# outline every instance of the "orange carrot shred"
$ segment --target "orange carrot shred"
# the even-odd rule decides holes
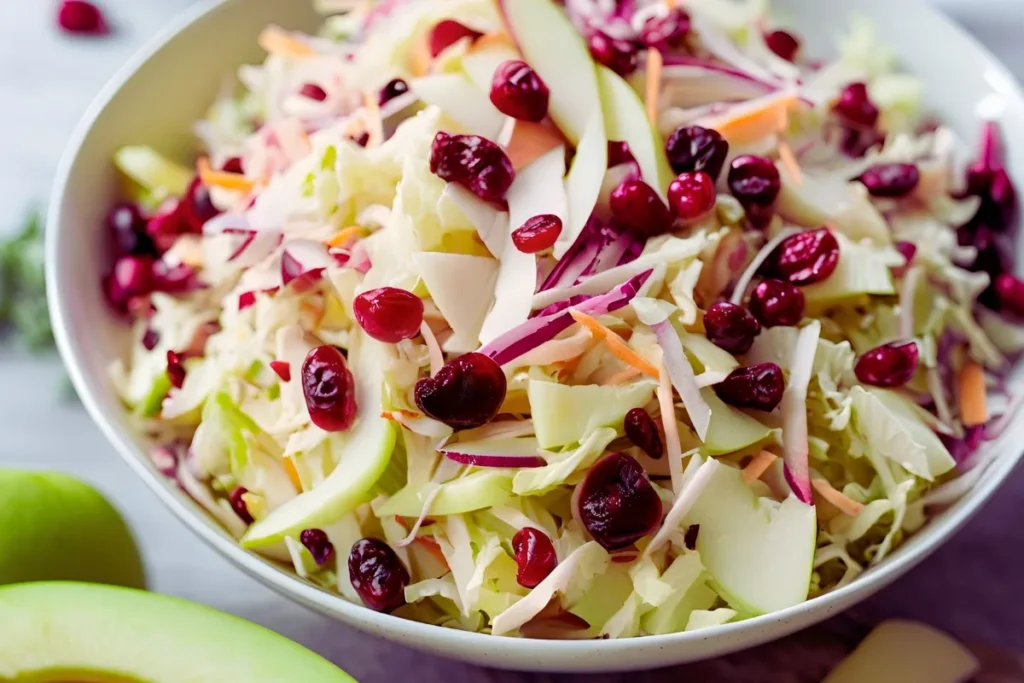
[[[711,126],[718,130],[721,135],[734,144],[746,144],[760,139],[769,134],[783,132],[787,127],[789,107],[797,100],[794,95],[784,95],[772,98],[757,109],[750,111],[744,111],[711,122]]]
[[[270,54],[294,57],[309,57],[316,56],[316,51],[307,44],[297,39],[279,27],[275,26],[269,26],[260,33],[257,43]]]
[[[602,385],[609,386],[622,384],[636,376],[642,374],[640,370],[633,366],[631,366],[609,377]]]
[[[204,185],[247,193],[251,192],[257,184],[242,174],[212,170],[206,157],[200,157],[197,162],[197,171]]]
[[[988,415],[984,373],[981,365],[972,360],[967,360],[963,365],[959,373],[958,380],[959,389],[958,394],[958,402],[961,421],[967,427],[982,425],[988,422]]]
[[[350,241],[356,241],[352,238],[357,238],[366,230],[363,226],[357,225],[352,225],[344,228],[328,240],[327,245],[333,248],[344,247],[348,245]]]
[[[290,479],[300,493],[304,491],[304,489],[300,477],[292,456],[287,456],[283,458],[284,468]]]
[[[779,141],[778,150],[780,160],[789,173],[795,185],[799,186],[803,186],[803,173],[791,148],[785,141]]]
[[[651,124],[656,126],[658,115],[658,104],[662,77],[663,57],[660,51],[654,47],[647,49],[647,65],[645,87],[645,100],[647,116]]]
[[[762,476],[778,457],[777,455],[765,450],[761,450],[758,454],[754,456],[746,466],[742,469],[742,477],[744,482],[749,484],[757,480]]]
[[[822,478],[813,478],[811,484],[820,496],[837,508],[843,513],[852,517],[856,516],[863,510],[864,505],[850,498],[836,489],[826,480]]]
[[[595,338],[604,342],[610,352],[624,362],[636,368],[641,372],[655,378],[659,378],[659,373],[656,367],[641,357],[626,344],[619,335],[601,324],[592,317],[576,310],[570,309],[570,313],[575,320],[589,330]]]

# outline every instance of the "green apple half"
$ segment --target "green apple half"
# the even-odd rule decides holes
[[[209,608],[175,598],[124,588],[81,583],[43,582],[0,587],[0,680],[16,683],[131,683],[141,681],[149,683],[277,683],[284,681],[327,683],[353,683],[353,679],[324,659],[289,640],[259,626]]]

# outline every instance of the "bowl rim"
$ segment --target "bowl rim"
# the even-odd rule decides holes
[[[497,636],[448,628],[380,613],[350,602],[338,593],[327,591],[242,547],[197,506],[186,500],[171,482],[154,471],[138,444],[107,415],[85,370],[84,359],[70,333],[69,288],[58,269],[49,265],[60,262],[61,242],[58,236],[65,220],[61,201],[71,180],[77,155],[92,128],[129,79],[152,57],[174,39],[221,6],[241,0],[205,0],[182,12],[151,38],[122,65],[85,110],[61,156],[49,202],[45,240],[46,284],[48,305],[56,344],[73,384],[89,415],[118,453],[175,516],[221,556],[275,592],[349,625],[420,649],[457,657],[456,650],[477,650],[476,656],[462,659],[506,658],[514,662],[486,659],[490,666],[542,670],[587,670],[587,665],[555,665],[551,663],[597,657],[607,665],[609,658],[641,649],[657,650],[717,639],[718,645],[689,660],[721,655],[773,640],[819,622],[882,589],[928,557],[963,526],[985,504],[1024,454],[1019,447],[1006,447],[1003,437],[988,447],[1000,451],[983,475],[981,483],[950,508],[941,520],[931,521],[879,566],[870,568],[854,581],[831,592],[779,611],[697,631],[609,640],[544,640]],[[919,0],[908,0],[968,41],[1000,75],[998,90],[1007,97],[1024,102],[1024,91],[1012,73],[986,46],[938,10]],[[523,658],[536,660],[534,667],[524,667]],[[653,665],[670,661],[662,656]],[[613,663],[603,670],[617,670]],[[623,668],[643,668],[631,664]]]

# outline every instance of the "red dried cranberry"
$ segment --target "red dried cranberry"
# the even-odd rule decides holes
[[[311,422],[325,431],[334,432],[344,431],[350,427],[356,415],[355,389],[353,377],[341,352],[333,346],[323,345],[310,350],[301,368],[302,387]]]
[[[626,178],[610,194],[610,209],[615,218],[624,226],[645,236],[655,236],[669,231],[672,227],[673,217],[669,209],[651,186],[640,180]]]
[[[490,93],[490,100],[500,112],[515,119],[533,122],[540,122],[547,116],[550,92],[547,86],[536,72],[522,60],[508,60],[498,66],[493,77]]]
[[[752,226],[759,228],[767,227],[772,215],[772,206],[778,196],[781,186],[780,176],[774,163],[768,158],[751,155],[742,155],[732,161],[728,175],[728,185],[732,193],[746,211],[748,219]]]
[[[168,266],[164,260],[159,260],[154,263],[153,270],[153,291],[157,291],[172,294],[178,294],[195,290],[199,285],[195,269],[190,266],[183,264]]]
[[[158,332],[151,328],[147,328],[144,333],[141,341],[143,346],[146,350],[151,351],[159,344],[160,336]]]
[[[506,378],[500,366],[491,358],[481,353],[474,352],[463,355],[447,363],[432,377],[420,379],[415,386],[415,403],[424,413],[455,429],[467,429],[480,426],[490,421],[497,413],[505,397],[507,386]]]
[[[805,298],[803,293],[797,286],[779,280],[769,279],[761,282],[757,285],[751,294],[749,302],[749,309],[756,319],[765,327],[784,326],[796,326],[803,317],[805,306]]]
[[[120,257],[115,263],[111,271],[104,280],[104,290],[110,303],[118,310],[124,310],[129,300],[133,297],[149,294],[153,288],[153,270],[154,260],[151,256],[130,255]]]
[[[668,191],[669,204],[677,217],[684,221],[691,221],[702,217],[709,213],[715,206],[717,197],[714,180],[706,173],[699,171],[681,173],[671,182]]]
[[[781,368],[775,363],[767,362],[736,369],[729,374],[725,380],[713,386],[715,392],[722,401],[732,406],[769,411],[774,410],[780,402],[785,388],[785,384]]]
[[[195,177],[191,183],[182,200],[181,210],[192,232],[201,233],[205,223],[221,213],[212,202],[208,189],[201,181],[199,177]]]
[[[291,378],[290,362],[276,360],[270,362],[269,366],[282,381],[289,382]]]
[[[324,102],[327,98],[327,92],[320,86],[314,83],[305,83],[300,89],[299,94],[303,97],[319,102]]]
[[[408,92],[409,88],[407,82],[400,78],[395,78],[388,82],[380,91],[378,97],[378,103],[381,107],[388,102]]]
[[[883,345],[866,352],[857,359],[854,369],[855,375],[861,383],[882,387],[895,387],[904,385],[912,378],[918,366],[919,354],[917,343],[911,342],[895,342]]]
[[[384,287],[360,293],[353,301],[353,310],[357,323],[374,339],[387,343],[395,343],[414,337],[419,331],[423,321],[424,309],[423,301],[415,295],[403,289],[391,287]]]
[[[122,203],[113,207],[107,216],[107,225],[110,231],[118,256],[130,254],[154,254],[154,246],[146,233],[146,220],[142,215],[137,205],[130,203]]]
[[[256,300],[256,293],[252,291],[247,291],[239,294],[238,305],[238,309],[241,311],[255,304]]]
[[[552,214],[542,214],[528,219],[524,224],[512,233],[511,238],[516,248],[522,253],[533,254],[541,252],[554,246],[562,230],[563,226],[561,219],[557,216]]]
[[[60,4],[57,18],[59,27],[68,33],[89,34],[99,35],[109,33],[109,28],[101,11],[95,4],[82,0],[63,0]]]
[[[595,61],[615,72],[619,75],[625,77],[631,74],[637,69],[639,61],[637,48],[630,42],[612,37],[605,33],[598,30],[593,30],[588,37],[588,46],[591,54]]]
[[[763,272],[775,278],[797,285],[807,285],[823,281],[832,275],[838,264],[840,256],[838,241],[827,227],[796,234],[784,239],[775,250],[766,263]]]
[[[314,560],[319,567],[329,562],[334,557],[335,549],[327,535],[323,530],[316,528],[304,529],[300,534],[300,541],[305,548],[310,552]]]
[[[554,547],[549,537],[541,531],[531,527],[524,527],[515,534],[512,540],[512,547],[518,568],[517,575],[517,582],[527,588],[534,588],[553,571],[558,562]]]
[[[167,350],[166,357],[167,367],[166,369],[168,378],[172,386],[176,388],[181,389],[184,383],[186,375],[186,370],[179,355],[171,350]]]
[[[848,123],[867,128],[872,128],[878,123],[879,111],[870,98],[865,83],[857,82],[846,86],[833,106],[834,111]]]
[[[679,48],[685,46],[685,39],[691,28],[691,20],[689,14],[680,8],[672,8],[665,16],[649,18],[644,24],[641,34],[644,45],[664,51],[675,48]]]
[[[1024,316],[1024,282],[1010,273],[1002,273],[996,277],[993,285],[997,300],[1001,308],[1015,315]]]
[[[175,198],[169,198],[160,204],[156,211],[152,214],[147,222],[146,233],[150,237],[158,252],[162,253],[171,248],[180,235],[188,233],[192,230],[184,210],[183,202]]]
[[[708,174],[712,179],[717,181],[725,162],[730,145],[717,131],[693,125],[679,127],[671,134],[666,143],[666,152],[670,166],[677,173],[702,171]]]
[[[917,166],[913,164],[901,163],[888,163],[874,166],[865,171],[859,179],[865,186],[870,194],[875,197],[888,198],[901,198],[907,196],[917,187],[920,177]]]
[[[642,467],[634,458],[624,453],[613,453],[598,461],[588,472],[579,486],[579,511],[583,525],[595,540],[608,551],[621,550],[654,531],[662,519],[662,504],[660,498],[653,488]]]
[[[239,486],[232,491],[229,497],[229,501],[232,508],[236,514],[245,524],[250,525],[255,521],[243,499],[243,495],[247,494],[248,490],[244,487]]]
[[[395,551],[384,541],[374,538],[363,538],[352,546],[348,559],[349,579],[364,605],[378,612],[390,612],[405,604],[404,589],[410,584],[410,574]]]
[[[483,34],[466,26],[455,20],[445,19],[437,23],[432,29],[428,37],[428,46],[431,57],[436,57],[444,50],[463,38],[468,38],[472,41],[478,38]]]
[[[897,241],[894,245],[897,250],[905,259],[908,265],[912,262],[916,254],[917,248],[914,243],[906,241]]]
[[[503,201],[515,177],[513,165],[503,150],[490,140],[475,135],[452,135],[438,131],[432,144],[430,160],[431,171],[443,180],[460,184],[482,199],[495,203]]]
[[[365,148],[369,141],[369,132],[364,132],[355,137],[351,136],[347,137],[359,146]]]
[[[636,446],[642,450],[653,459],[660,459],[665,452],[660,434],[651,416],[642,408],[635,408],[626,413],[624,420],[624,431],[627,438]]]
[[[794,62],[800,49],[800,42],[795,36],[788,32],[783,30],[777,30],[767,33],[764,37],[765,42],[771,51],[781,58],[790,62]]]
[[[242,158],[235,156],[236,157],[231,157],[226,160],[221,167],[221,170],[228,173],[240,174],[244,174],[244,167]]]
[[[712,305],[704,315],[704,325],[706,338],[717,346],[734,354],[740,355],[749,351],[755,339],[761,332],[761,326],[757,319],[745,308],[739,305],[728,302],[719,302]]]
[[[684,535],[684,544],[687,549],[692,551],[696,549],[696,544],[699,536],[700,524],[693,524],[689,525]]]
[[[608,141],[607,146],[608,168],[612,168],[625,163],[634,163],[635,161],[627,142],[622,141]]]

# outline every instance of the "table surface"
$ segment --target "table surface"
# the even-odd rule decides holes
[[[64,470],[86,479],[108,494],[129,518],[143,549],[153,589],[218,607],[264,625],[298,641],[338,663],[363,682],[399,680],[415,670],[415,680],[482,681],[572,681],[583,677],[528,675],[482,669],[425,655],[363,634],[294,605],[243,575],[199,541],[150,494],[114,453],[77,403],[64,399],[65,376],[59,358],[29,358],[15,349],[0,348],[0,405],[0,464]],[[1018,504],[1024,497],[1024,472],[1019,470],[976,518],[933,557],[879,595],[836,620],[773,645],[715,661],[644,675],[645,680],[678,680],[681,673],[691,680],[816,681],[859,626],[890,615],[924,619],[963,638],[1024,650],[1024,612],[1016,607],[1024,596],[1024,574],[1019,567],[1024,528],[1019,522]],[[59,154],[85,106],[119,65],[167,20],[195,0],[102,0],[117,33],[108,39],[72,39],[57,33],[52,15],[56,0],[26,2],[0,1],[0,130],[0,231],[14,228],[28,208],[44,203]],[[1017,73],[1024,77],[1024,41],[1019,41],[1019,25],[1006,19],[1024,12],[1024,0],[935,0],[936,4],[976,34]],[[628,675],[587,676],[594,683],[626,681]]]

